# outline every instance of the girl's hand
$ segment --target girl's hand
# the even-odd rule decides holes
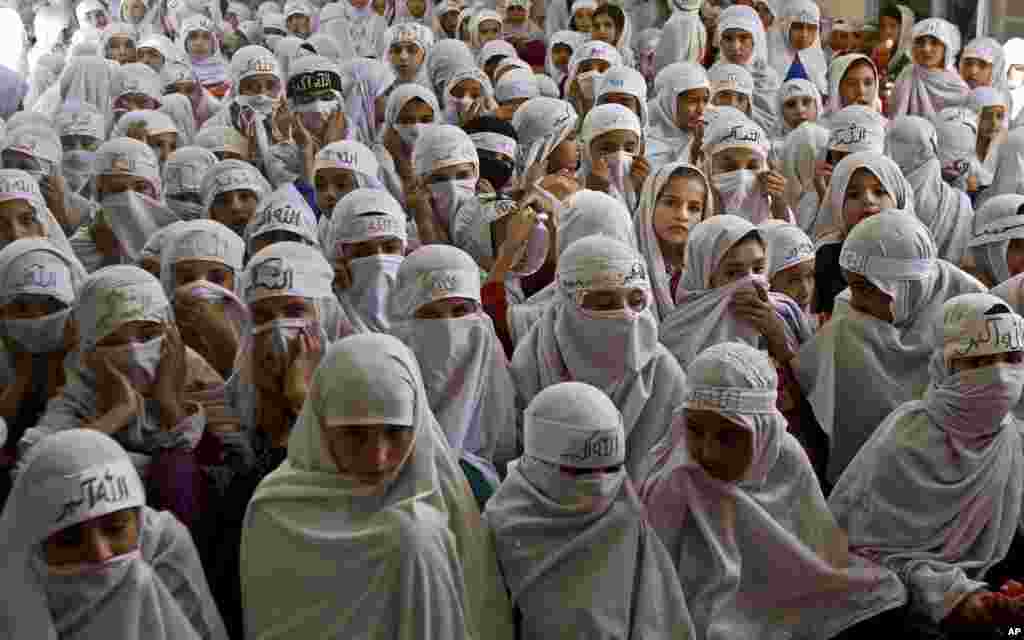
[[[85,423],[83,427],[98,430],[109,435],[118,432],[127,425],[130,420],[142,411],[142,405],[139,396],[132,387],[127,377],[113,366],[110,360],[94,349],[86,354],[85,362],[96,376],[96,409],[93,419]]]
[[[324,346],[319,338],[310,336],[304,330],[289,346],[289,357],[290,363],[285,375],[284,395],[294,413],[300,413],[308,393],[313,374],[318,366],[323,353]]]
[[[187,368],[186,348],[177,328],[173,323],[166,325],[164,341],[161,347],[161,358],[157,370],[156,380],[153,391],[153,396],[160,406],[162,415],[166,412],[179,418],[169,417],[165,424],[169,428],[173,428],[184,415],[182,396],[185,388]]]
[[[610,189],[610,169],[604,155],[593,160],[590,172],[587,178],[587,188],[608,193]]]
[[[753,326],[763,335],[768,343],[770,355],[781,363],[788,362],[795,354],[791,353],[787,344],[784,324],[771,302],[765,287],[759,283],[754,283],[753,289],[746,289],[738,291],[734,296],[731,305],[733,313]]]
[[[784,175],[774,170],[770,170],[759,173],[758,176],[764,191],[775,198],[782,198],[785,193],[787,181]]]
[[[650,165],[642,153],[634,157],[630,172],[630,178],[632,182],[635,193],[639,194],[642,190],[645,181],[650,172]]]

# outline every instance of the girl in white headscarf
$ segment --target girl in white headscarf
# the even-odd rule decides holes
[[[622,467],[626,456],[626,441],[621,413],[603,392],[585,383],[565,382],[549,387],[537,395],[526,410],[524,430],[525,451],[490,502],[484,519],[495,539],[499,563],[521,619],[521,633],[537,640],[563,638],[567,627],[586,637],[623,634],[694,638],[685,600],[671,566],[672,560],[649,525],[632,483]]]
[[[20,587],[3,600],[6,605],[0,615],[0,626],[9,638],[105,637],[140,634],[157,639],[226,640],[228,636],[208,588],[200,560],[187,529],[171,513],[146,506],[146,492],[127,452],[107,435],[90,429],[72,429],[46,438],[27,458],[0,521],[6,564],[3,581]]]
[[[391,26],[385,33],[378,54],[378,58],[387,58],[399,84],[415,82],[429,88],[429,81],[426,74],[425,61],[428,53],[435,39],[429,28],[419,23],[407,22]]]
[[[42,125],[33,123],[15,125],[12,118],[11,126],[3,140],[0,154],[5,168],[22,170],[32,175],[38,183],[47,207],[65,230],[70,233],[91,216],[95,207],[84,198],[71,196],[61,178],[62,158],[62,144],[51,124]]]
[[[246,253],[252,255],[273,243],[286,241],[306,244],[320,248],[318,223],[314,211],[301,192],[292,184],[286,184],[273,191],[262,199],[254,215],[250,220],[245,231]]]
[[[992,198],[999,195],[1024,193],[1024,131],[1017,129],[1010,131],[1005,140],[998,150],[996,163],[991,185],[986,189],[980,201],[983,203]]]
[[[994,287],[1009,280],[1024,271],[1024,225],[1018,216],[1024,203],[1024,195],[1014,194],[1002,194],[989,199],[978,209],[973,221],[973,235],[968,242],[970,261],[976,268],[975,275],[989,287]]]
[[[451,75],[439,100],[444,113],[444,119],[447,124],[463,126],[478,115],[495,111],[497,107],[494,97],[494,90],[491,81],[485,72],[475,66],[467,66],[454,71]]]
[[[913,63],[905,68],[897,79],[889,100],[887,116],[917,115],[930,119],[944,108],[965,103],[969,87],[952,66],[961,47],[961,36],[956,26],[940,18],[930,18],[915,24],[913,31]]]
[[[417,84],[410,83],[396,87],[389,96],[385,113],[385,129],[382,140],[376,147],[377,157],[388,179],[387,185],[395,197],[401,199],[404,195],[403,185],[412,181],[413,173],[411,160],[416,142],[428,124],[441,124],[442,111],[435,96],[430,90]]]
[[[819,157],[825,154],[829,137],[829,130],[817,123],[809,122],[801,125],[789,133],[783,142],[779,152],[781,171],[787,180],[786,201],[795,214],[797,224],[806,232],[810,232],[819,207],[819,197],[814,184],[817,180],[816,169]]]
[[[578,179],[590,189],[606,192],[622,202],[632,212],[636,207],[641,189],[650,169],[644,156],[643,129],[637,116],[633,111],[619,104],[606,104],[594,107],[584,119],[580,135],[581,153],[581,163]]]
[[[589,41],[575,49],[569,63],[568,72],[563,89],[567,101],[573,105],[580,117],[585,117],[593,106],[597,89],[600,85],[601,76],[608,68],[622,65],[622,60],[618,50],[604,42],[596,41]]]
[[[179,132],[176,125],[169,115],[161,111],[143,109],[129,112],[120,118],[111,133],[111,138],[126,137],[131,137],[147,144],[154,152],[162,169],[167,157],[179,147]]]
[[[209,18],[199,15],[193,15],[183,21],[178,32],[178,46],[188,54],[193,69],[200,84],[218,98],[226,96],[231,86],[228,75],[227,63],[219,48],[220,30]]]
[[[405,634],[459,640],[486,636],[506,640],[513,636],[511,609],[499,579],[492,541],[488,539],[464,477],[432,413],[415,356],[394,337],[372,334],[349,337],[332,346],[310,382],[311,392],[288,443],[288,459],[260,483],[246,513],[241,552],[241,580],[247,633],[269,638],[316,635],[329,631],[355,637],[370,633],[394,639]],[[339,586],[338,571],[353,578]]]
[[[240,238],[244,238],[247,225],[255,214],[259,201],[271,192],[271,187],[255,167],[248,163],[234,158],[218,162],[204,174],[200,188],[201,202],[205,216],[226,226],[236,233]]]
[[[819,37],[820,9],[813,0],[794,0],[783,5],[783,9],[779,18],[781,25],[779,42],[777,47],[769,49],[769,60],[782,81],[797,79],[810,80],[822,95],[829,89],[826,77],[828,67]]]
[[[567,101],[539,96],[528,101],[517,110],[513,116],[512,123],[518,138],[516,164],[516,172],[521,176],[526,176],[530,168],[538,165],[543,167],[543,175],[558,174],[564,176],[574,176],[578,167],[578,149],[575,134],[578,121],[577,113]]]
[[[0,169],[0,248],[22,238],[43,238],[66,255],[71,256],[75,254],[58,220],[49,210],[39,189],[38,181],[30,174],[22,170],[10,169]]]
[[[503,27],[504,19],[497,11],[481,7],[469,20],[468,30],[470,37],[469,44],[472,50],[479,52],[489,42],[500,38]]]
[[[786,421],[776,407],[777,376],[768,357],[747,345],[727,342],[707,349],[690,365],[683,405],[675,413],[669,436],[650,454],[655,468],[640,490],[649,520],[673,558],[698,637],[716,640],[740,636],[761,637],[782,631],[796,637],[831,638],[863,621],[905,604],[906,592],[895,573],[850,554],[845,537],[827,505],[812,468],[798,441],[786,432]],[[780,579],[788,585],[784,591],[773,587]]]
[[[137,31],[133,26],[122,22],[113,22],[101,34],[98,46],[98,52],[100,56],[118,65],[133,63],[136,58],[136,48],[139,38]]]
[[[839,263],[849,287],[836,301],[836,312],[828,323],[801,350],[793,362],[794,371],[820,425],[830,440],[827,480],[833,484],[883,418],[902,403],[920,396],[927,383],[928,360],[931,354],[930,332],[944,302],[955,295],[984,291],[982,283],[939,258],[929,231],[914,216],[899,211],[884,211],[857,224],[843,242]]]
[[[0,65],[20,74],[28,72],[26,54],[28,42],[24,22],[18,11],[8,6],[0,10],[0,25],[3,25],[2,30],[3,36],[0,40]]]
[[[680,62],[665,67],[669,74],[649,103],[650,123],[647,132],[646,157],[653,171],[671,162],[690,162],[693,156],[692,144],[695,132],[702,124],[705,110],[710,100],[710,86],[706,72],[698,64]]]
[[[669,20],[662,29],[661,36],[654,55],[654,69],[655,75],[667,66],[677,63],[691,63],[695,65],[702,65],[709,44],[707,31],[699,16],[695,14],[676,12]]]
[[[979,37],[972,40],[965,46],[960,58],[958,70],[970,89],[974,90],[980,87],[990,87],[1002,93],[1006,101],[1011,101],[1007,85],[1007,58],[1002,46],[995,38]]]
[[[8,450],[13,456],[16,443],[27,429],[35,425],[49,400],[65,383],[64,358],[77,342],[74,322],[71,318],[72,310],[85,277],[84,269],[71,255],[63,253],[43,238],[26,238],[9,243],[0,252],[0,386],[0,416],[5,418],[8,429]]]
[[[545,71],[555,82],[563,94],[565,90],[564,84],[567,77],[569,62],[576,48],[584,43],[586,36],[575,31],[562,30],[552,34],[547,43],[547,54],[545,60]]]
[[[685,162],[672,162],[654,171],[645,182],[634,218],[639,251],[646,261],[655,304],[654,310],[659,320],[665,319],[675,307],[675,296],[686,262],[687,239],[694,226],[713,215],[713,192],[705,175],[697,168]]]
[[[860,151],[845,157],[836,165],[808,235],[815,241],[816,250],[815,313],[830,314],[837,295],[847,287],[839,265],[839,255],[842,244],[850,231],[863,220],[886,209],[895,209],[914,215],[914,192],[899,168],[889,157],[873,151]]]
[[[145,0],[122,0],[120,4],[118,20],[133,27],[142,36],[148,36],[154,34],[163,34],[165,29],[164,23],[166,8],[165,3],[150,0],[147,4]]]
[[[622,64],[631,68],[636,66],[632,46],[632,28],[631,17],[620,5],[611,3],[599,4],[593,15],[590,36],[594,41],[602,41],[615,47],[621,56]]]
[[[916,116],[903,116],[892,121],[886,135],[886,154],[896,162],[909,182],[915,199],[914,209],[918,216],[930,230],[941,258],[954,264],[959,264],[963,258],[973,223],[974,211],[967,194],[946,184],[942,178],[941,164],[938,158],[938,140],[934,126],[928,121]]]
[[[404,256],[407,238],[405,213],[398,202],[385,191],[374,189],[356,189],[341,199],[336,206],[330,222],[326,255],[333,262],[336,275],[335,292],[341,304],[360,332],[370,331],[387,332],[391,321],[389,303]]]
[[[443,95],[449,79],[455,71],[463,68],[475,66],[475,57],[466,44],[460,40],[451,38],[438,40],[431,49],[425,64],[428,78],[435,97]]]
[[[793,79],[785,81],[778,92],[779,127],[773,134],[773,146],[777,152],[781,152],[785,138],[798,127],[807,122],[815,122],[824,115],[824,109],[821,94],[811,81],[803,79]]]
[[[949,633],[989,632],[1002,625],[1021,622],[1020,606],[997,593],[1003,580],[1020,576],[1015,565],[997,566],[1009,553],[1020,526],[1024,461],[1018,424],[1011,411],[1021,398],[1024,321],[997,297],[977,292],[948,299],[934,319],[935,335],[930,342],[930,383],[922,398],[901,405],[877,428],[839,480],[828,503],[849,537],[851,551],[899,572],[911,596],[908,623],[935,632],[940,625]]]
[[[991,185],[999,155],[999,149],[1006,138],[1009,126],[1009,100],[1008,93],[991,87],[982,86],[972,90],[968,96],[967,107],[978,114],[977,129],[977,140],[972,164],[977,184],[975,189],[983,189]]]
[[[321,246],[327,247],[327,229],[335,207],[346,194],[358,188],[384,189],[386,184],[391,192],[395,189],[388,180],[378,161],[384,153],[379,144],[377,155],[363,144],[353,140],[347,140],[332,143],[320,149],[315,158],[314,165],[314,180],[319,218],[319,236]],[[401,194],[401,182],[397,188]],[[410,87],[419,85],[404,85]]]
[[[754,79],[754,119],[764,130],[773,130],[778,114],[774,111],[777,101],[775,95],[780,85],[780,80],[774,69],[769,65],[763,25],[755,10],[748,6],[734,5],[724,10],[719,18],[717,29],[717,37],[720,47],[719,62],[734,64],[745,67]]]
[[[447,39],[459,41],[458,26],[458,18],[465,6],[464,0],[440,0],[431,7],[432,18],[431,25],[434,35],[438,42]]]
[[[344,58],[348,57],[348,48],[351,48],[351,55],[361,57],[377,55],[384,33],[388,27],[388,22],[374,12],[373,7],[361,0],[345,0],[344,2],[330,3],[323,6],[320,13],[321,30],[335,38],[342,48]]]
[[[415,191],[408,202],[416,223],[422,243],[447,242],[454,230],[452,225],[462,207],[479,207],[480,203],[475,196],[479,177],[479,158],[474,143],[462,129],[451,125],[429,125],[420,134],[415,144],[412,162],[416,181]]]
[[[644,478],[644,462],[649,449],[664,435],[672,400],[681,394],[685,379],[677,361],[658,341],[657,322],[651,310],[650,286],[644,261],[632,247],[612,238],[595,235],[575,240],[558,258],[556,299],[518,344],[512,360],[512,372],[522,401],[528,403],[545,388],[561,382],[584,382],[603,390],[623,410],[626,435],[625,467],[631,478]]]
[[[491,321],[480,305],[480,269],[469,255],[457,248],[444,245],[423,246],[409,255],[399,268],[391,303],[393,313],[391,333],[403,341],[416,355],[421,367],[430,405],[452,448],[460,456],[460,463],[481,475],[495,488],[498,482],[497,468],[504,478],[505,463],[517,456],[518,435],[515,389],[506,358]],[[477,494],[481,505],[490,496]],[[476,493],[482,483],[471,483]]]

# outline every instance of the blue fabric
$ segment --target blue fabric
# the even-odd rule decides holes
[[[810,81],[810,79],[804,66],[801,61],[798,52],[794,57],[793,63],[791,65],[783,82],[786,82],[795,79],[802,79]]]
[[[302,178],[298,178],[293,183],[295,187],[303,197],[313,211],[316,218],[319,222],[322,214],[317,205],[317,202],[315,188]]]

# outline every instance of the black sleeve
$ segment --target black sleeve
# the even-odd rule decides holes
[[[839,264],[839,256],[842,244],[837,243],[824,245],[816,251],[815,276],[815,303],[814,312],[819,313],[832,313],[836,296],[844,290],[847,285],[843,277]]]

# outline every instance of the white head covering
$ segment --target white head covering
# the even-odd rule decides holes
[[[128,112],[119,119],[111,134],[112,137],[126,137],[130,130],[141,125],[147,136],[169,133],[179,134],[179,132],[176,125],[169,115],[160,111],[146,109]]]
[[[365,145],[354,140],[343,140],[326,145],[318,151],[314,163],[314,174],[322,169],[339,169],[350,171],[354,176],[356,185],[361,188],[384,189],[381,179],[381,168],[377,156]],[[326,248],[326,234],[331,212],[323,211],[319,223],[319,231],[320,243]],[[416,88],[421,91],[426,91],[417,84],[407,84],[396,88],[395,93]]]
[[[503,74],[495,87],[495,99],[499,105],[517,99],[528,99],[540,96],[540,90],[535,74],[531,71],[520,69],[513,69]]]
[[[848,106],[843,104],[839,89],[842,81],[851,67],[855,64],[868,64],[874,73],[875,79],[875,96],[868,98],[873,107],[878,104],[878,84],[879,74],[875,63],[869,56],[859,53],[850,53],[838,57],[833,60],[829,68],[829,86],[828,113],[833,114]]]
[[[37,219],[42,226],[46,239],[50,242],[59,250],[69,256],[75,256],[74,252],[60,224],[54,215],[50,212],[40,191],[38,183],[33,177],[24,171],[12,169],[0,169],[0,202],[18,199],[28,202],[34,210]]]
[[[430,86],[436,94],[442,94],[451,76],[456,70],[466,67],[470,67],[476,64],[473,54],[466,43],[458,39],[446,38],[440,40],[432,47],[426,60],[425,65]]]
[[[565,71],[555,66],[553,59],[553,51],[555,47],[561,45],[570,48],[570,58],[578,46],[582,45],[589,35],[574,31],[562,30],[551,34],[547,41],[547,48],[545,62],[545,73],[554,80],[560,88],[567,75],[567,70]]]
[[[642,127],[646,128],[649,122],[648,109],[647,82],[641,73],[633,68],[622,66],[615,66],[610,68],[605,72],[595,88],[595,105],[603,104],[602,97],[607,94],[613,93],[629,95],[637,99],[639,110],[637,114],[640,119]]]
[[[964,48],[960,58],[962,60],[970,58],[979,59],[992,65],[992,82],[991,87],[1005,95],[1009,103],[1009,94],[1007,84],[1007,74],[1008,68],[1007,57],[1002,45],[995,38],[985,37],[977,37],[969,42]]]
[[[296,237],[298,242],[302,242],[319,247],[318,226],[316,216],[308,203],[294,185],[289,183],[268,194],[260,200],[259,206],[247,225],[245,237],[248,252],[253,253],[255,239],[263,235],[279,231],[287,232]]]
[[[913,28],[913,38],[932,36],[942,41],[945,46],[944,69],[926,69],[915,63],[906,66],[896,81],[889,100],[889,115],[893,117],[900,115],[919,115],[930,119],[943,108],[960,105],[965,102],[969,88],[953,67],[954,61],[961,48],[961,36],[957,27],[941,18],[929,18],[916,23]]]
[[[703,22],[696,13],[675,13],[663,27],[654,57],[654,67],[656,72],[660,72],[664,68],[676,63],[691,63],[698,66],[703,62],[701,58],[708,45],[708,34]]]
[[[133,63],[120,66],[114,74],[111,91],[114,113],[124,113],[129,109],[122,103],[125,96],[139,94],[145,96],[149,101],[147,107],[153,109],[159,108],[163,92],[160,77],[150,66],[140,63]]]
[[[883,152],[885,141],[886,120],[879,113],[868,107],[861,105],[850,105],[831,115],[828,121],[830,131],[828,149],[853,153],[865,151]]]
[[[753,97],[755,89],[754,80],[750,73],[745,67],[725,62],[717,62],[708,72],[708,79],[710,86],[711,99],[713,100],[716,94],[723,91],[731,91],[747,96],[751,103],[751,114],[753,109]]]
[[[834,488],[828,502],[840,525],[848,532],[851,550],[882,563],[906,577],[914,611],[937,623],[948,616],[966,594],[988,588],[984,581],[987,570],[1007,556],[1020,520],[1024,467],[1019,430],[1010,410],[1019,398],[1022,384],[1020,365],[997,365],[959,373],[950,370],[950,357],[1019,352],[1024,348],[1019,339],[1024,327],[1021,317],[1007,310],[1004,301],[988,294],[977,293],[951,298],[936,315],[930,386],[921,401],[908,402],[892,413],[872,434]]]
[[[315,300],[332,297],[333,268],[316,248],[296,242],[277,242],[266,247],[249,259],[244,277],[244,301],[249,304],[268,298],[285,296],[300,297]]]
[[[826,153],[829,134],[829,130],[814,122],[805,122],[787,135],[780,152],[781,171],[787,180],[786,199],[792,209],[796,211],[797,223],[805,231],[810,232],[818,210],[818,196],[814,190],[815,166],[819,157]]]
[[[678,97],[686,91],[700,89],[712,90],[706,71],[699,64],[687,62],[679,62],[665,66],[657,77],[663,81],[659,84],[656,79],[656,92],[650,103],[650,123],[648,129],[647,157],[654,170],[665,164],[679,161],[688,162],[690,158],[690,145],[692,134],[681,129],[677,123]]]
[[[1024,238],[1024,218],[1019,218],[1019,213],[1024,203],[1024,195],[1014,194],[998,195],[987,200],[978,210],[973,221],[973,235],[969,240],[970,251],[976,264],[993,283],[999,284],[1012,278],[1007,262],[1007,254],[1011,240]]]
[[[885,416],[902,403],[921,395],[927,382],[932,324],[944,301],[958,294],[985,290],[979,282],[938,257],[931,235],[916,217],[900,211],[885,211],[860,222],[843,242],[839,267],[860,274],[892,298],[892,324],[849,307],[850,294],[847,289],[836,300],[837,313],[800,351],[794,363],[794,371],[821,427],[830,439],[828,478],[833,483]]]
[[[512,122],[518,136],[516,168],[519,175],[524,175],[527,169],[537,163],[547,163],[548,156],[561,143],[575,133],[578,117],[574,109],[568,102],[546,97],[538,97],[527,101],[516,110]]]
[[[774,128],[777,115],[774,111],[776,103],[775,93],[779,87],[779,77],[768,63],[766,37],[759,15],[751,6],[733,5],[724,10],[719,17],[717,34],[718,42],[725,31],[735,29],[750,33],[753,39],[754,49],[751,61],[745,66],[753,78],[757,91],[752,101],[755,121],[767,131]],[[719,62],[726,62],[721,54]]]
[[[704,212],[704,219],[713,216],[713,191],[704,173],[696,167],[684,162],[674,162],[665,165],[652,172],[645,182],[634,219],[639,251],[646,260],[654,300],[656,304],[655,312],[659,319],[664,319],[676,307],[670,283],[670,275],[654,227],[654,219],[659,197],[672,178],[679,176],[693,177],[701,181],[705,189]],[[691,229],[701,220],[691,220],[689,224]]]
[[[491,469],[491,461],[507,460],[515,456],[517,414],[513,382],[504,353],[490,319],[481,308],[479,267],[469,255],[454,246],[435,244],[420,247],[406,258],[400,267],[391,302],[393,317],[391,332],[411,349],[421,364],[430,405],[452,448],[479,466]],[[414,314],[424,305],[452,297],[476,302],[477,311],[457,319],[417,319]]]
[[[483,68],[490,59],[499,56],[510,58],[518,58],[518,54],[514,46],[510,43],[502,39],[495,39],[486,43],[479,49],[476,59],[476,63],[479,67]]]
[[[815,259],[814,245],[808,236],[799,226],[778,220],[771,220],[759,226],[760,235],[765,241],[768,258],[768,268],[766,276],[769,280],[782,271]]]
[[[44,175],[58,175],[62,159],[62,150],[61,141],[54,129],[31,124],[28,124],[8,131],[2,143],[2,151],[14,151],[38,160]]]
[[[971,232],[974,213],[970,200],[965,193],[946,184],[942,177],[941,164],[938,158],[938,139],[935,127],[928,121],[916,116],[904,116],[891,121],[886,136],[886,154],[896,162],[909,182],[915,199],[915,211],[931,232],[941,258],[958,265],[961,261]]]
[[[896,574],[848,555],[843,533],[830,513],[802,446],[787,431],[786,421],[776,407],[778,381],[774,365],[765,354],[748,345],[728,342],[707,348],[690,366],[684,403],[675,415],[669,440],[651,454],[658,462],[641,491],[650,521],[671,552],[699,637],[726,638],[741,628],[760,638],[781,631],[794,635],[831,637],[862,620],[906,603],[906,593]],[[754,447],[750,466],[737,482],[724,482],[712,477],[692,455],[686,416],[689,410],[713,412],[749,433]],[[783,591],[772,587],[776,580],[785,580],[790,586]]]
[[[798,56],[807,80],[811,81],[822,94],[829,89],[826,78],[828,66],[821,44],[820,31],[821,12],[817,3],[812,0],[792,0],[784,4],[779,18],[780,26],[779,32],[780,38],[774,43],[778,46],[769,51],[769,59],[781,79],[786,80],[793,71],[792,67]],[[818,35],[809,47],[798,51],[791,47],[790,33],[792,26],[798,24],[813,25],[819,28]]]
[[[611,103],[594,106],[587,115],[580,130],[581,158],[580,176],[585,177],[590,173],[594,160],[591,144],[601,135],[615,131],[625,131],[634,133],[637,138],[637,155],[643,149],[643,127],[636,113],[620,104]],[[612,195],[623,202],[631,212],[635,209],[638,198],[629,175],[630,158],[629,167],[623,158],[619,158],[619,162],[611,169],[618,168],[622,173],[611,176],[611,185]]]
[[[441,105],[444,110],[446,122],[449,124],[458,125],[460,116],[464,113],[471,103],[470,97],[456,98],[453,92],[462,81],[471,80],[480,84],[482,91],[481,95],[485,98],[494,98],[494,88],[488,76],[479,68],[475,66],[468,66],[452,71],[441,97]]]
[[[481,8],[470,18],[469,31],[471,42],[471,48],[482,52],[481,47],[490,43],[482,43],[480,39],[479,28],[484,22],[495,21],[499,23],[499,34],[504,24],[504,18],[499,12],[485,8]],[[481,60],[478,59],[482,67],[485,59]]]
[[[62,252],[45,239],[37,238],[22,238],[11,243],[0,249],[0,300],[5,305],[18,295],[29,294],[50,297],[69,306],[74,304],[86,275],[80,264],[69,255]]]
[[[427,54],[434,43],[434,36],[429,27],[418,23],[406,22],[399,24],[395,24],[388,28],[381,41],[378,53],[378,58],[390,60],[388,53],[392,45],[402,43],[412,43],[419,47],[424,54],[424,63]],[[426,69],[425,64],[421,64],[417,74],[417,78],[422,78],[423,82],[427,83]]]
[[[218,163],[213,153],[200,147],[189,146],[180,148],[170,154],[164,166],[162,177],[165,197],[169,207],[183,219],[196,219],[204,216],[206,211],[202,204],[183,200],[177,197],[183,194],[201,194],[203,177]]]
[[[818,247],[826,244],[840,242],[847,236],[847,222],[843,213],[847,188],[854,173],[861,168],[868,170],[877,177],[896,205],[896,209],[914,214],[914,193],[899,167],[892,159],[879,153],[868,151],[860,151],[845,157],[833,168],[833,173],[810,234]]]
[[[522,631],[532,637],[555,637],[568,626],[589,637],[622,632],[689,636],[691,623],[683,595],[664,548],[646,524],[646,518],[624,470],[571,476],[559,470],[562,465],[584,469],[622,464],[626,446],[622,416],[608,397],[598,389],[576,381],[551,385],[535,397],[525,412],[525,454],[510,472],[508,479],[488,503],[485,518],[496,539],[498,558],[515,602],[522,613]],[[602,595],[599,600],[570,605],[570,593],[579,588]]]
[[[111,107],[112,96],[111,89],[113,81],[113,71],[109,64],[100,57],[92,56],[77,56],[70,59],[61,75],[60,82],[60,102],[75,101],[92,104],[100,113],[108,113]]]
[[[249,190],[256,194],[257,199],[261,199],[271,191],[270,186],[257,169],[250,164],[239,160],[229,159],[216,163],[202,178],[201,193],[204,207],[207,212],[215,198],[222,193],[237,190]]]
[[[196,133],[196,120],[192,103],[190,97],[177,93],[163,96],[159,111],[170,117],[177,129],[179,146],[185,146],[193,143]]]
[[[779,126],[778,132],[783,136],[787,135],[793,130],[786,122],[783,113],[783,109],[786,101],[798,97],[809,97],[815,100],[817,117],[821,118],[824,114],[821,94],[813,82],[805,79],[792,79],[783,83],[778,93],[778,110],[779,116],[778,120]]]
[[[416,357],[394,337],[377,334],[350,336],[332,345],[313,376],[309,395],[288,443],[288,459],[263,481],[250,502],[241,543],[241,584],[245,596],[246,628],[260,635],[284,623],[292,634],[315,635],[329,628],[345,636],[356,637],[372,631],[393,635],[403,628],[418,636],[452,638],[485,636],[508,640],[512,637],[511,608],[500,581],[493,550],[464,477],[430,409]],[[381,423],[413,428],[413,446],[397,471],[377,485],[367,486],[337,468],[322,431]],[[342,588],[322,589],[308,578],[314,571],[325,576],[342,570],[353,577]],[[396,610],[379,604],[396,599],[409,604]],[[325,613],[315,616],[299,614],[312,604]],[[412,605],[428,594],[432,605],[427,609]]]
[[[479,169],[479,161],[475,146],[470,138],[461,128],[450,125],[429,125],[421,133],[415,145],[412,161],[415,174],[420,177],[426,176],[437,170],[450,166],[466,163],[471,163]]]
[[[1024,193],[1024,130],[1018,129],[1011,130],[999,149],[992,184],[985,190],[983,201],[999,195],[1019,193]]]
[[[145,490],[126,451],[110,437],[95,430],[73,429],[49,436],[34,448],[17,478],[0,523],[5,557],[4,583],[20,585],[17,593],[11,593],[0,616],[2,626],[14,637],[39,638],[106,636],[144,627],[147,638],[226,638],[226,631],[208,588],[194,545],[185,527],[168,512],[157,512],[145,506]],[[64,576],[47,565],[42,546],[52,533],[113,513],[133,509],[138,517],[138,548],[91,568],[93,572]]]
[[[615,47],[601,41],[590,40],[575,48],[569,62],[568,71],[564,87],[564,92],[567,98],[572,94],[571,89],[578,74],[578,69],[584,62],[592,60],[602,60],[607,62],[610,67],[621,66],[623,62],[620,52]]]
[[[234,275],[235,289],[240,289],[245,249],[245,243],[231,229],[222,224],[212,220],[193,220],[174,225],[170,234],[165,238],[160,252],[161,270],[161,282],[168,297],[172,298],[175,291],[175,269],[178,263],[190,260],[201,260],[220,264],[230,269]],[[215,283],[202,281],[202,285],[208,288],[217,287]]]

